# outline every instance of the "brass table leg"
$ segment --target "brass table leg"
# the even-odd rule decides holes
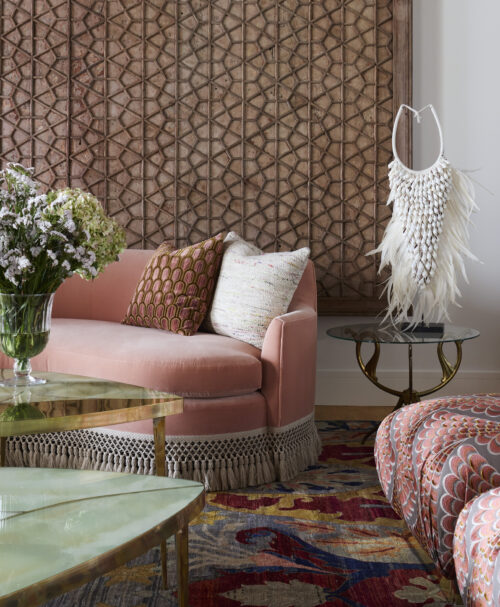
[[[462,358],[462,340],[458,340],[453,343],[455,343],[457,355],[454,365],[444,355],[442,342],[438,343],[437,350],[438,359],[442,370],[442,375],[441,382],[432,388],[421,391],[414,390],[413,385],[413,344],[408,343],[408,360],[409,386],[406,390],[400,391],[388,387],[379,382],[376,374],[380,353],[380,343],[374,342],[374,351],[367,363],[364,363],[361,353],[362,341],[356,341],[356,355],[359,366],[364,375],[375,385],[380,389],[393,395],[398,396],[398,401],[393,410],[394,411],[405,405],[415,403],[420,401],[422,397],[433,393],[447,385],[455,376],[460,366]],[[363,444],[367,438],[376,431],[378,427],[371,430],[362,440]]]
[[[153,418],[155,454],[155,458],[156,474],[159,476],[166,476],[165,447],[165,417]],[[163,540],[160,545],[162,578],[163,582],[163,588],[167,589],[168,585],[167,568],[167,551],[166,540]]]
[[[4,467],[6,464],[6,453],[7,437],[1,437],[0,440],[0,467]]]
[[[418,392],[420,397],[430,394],[440,389],[449,383],[455,376],[460,366],[462,359],[462,340],[458,340],[454,342],[456,347],[456,360],[454,364],[449,361],[444,354],[443,349],[443,343],[439,343],[437,347],[438,360],[439,360],[442,371],[442,378],[440,384],[430,389]]]
[[[177,532],[176,537],[177,565],[178,587],[178,601],[179,607],[188,607],[189,597],[188,574],[188,527],[187,525]]]

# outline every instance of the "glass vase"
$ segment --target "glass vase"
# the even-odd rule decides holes
[[[0,347],[5,354],[14,359],[14,376],[0,382],[1,386],[23,386],[41,384],[46,383],[45,379],[33,377],[31,373],[32,369],[30,359],[42,352],[48,342],[54,293],[25,295],[0,293]]]

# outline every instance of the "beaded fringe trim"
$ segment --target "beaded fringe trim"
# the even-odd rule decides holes
[[[315,464],[321,449],[320,441],[312,415],[279,429],[260,429],[256,431],[206,437],[166,437],[167,476],[189,479],[204,483],[207,490],[214,491],[239,488],[267,483],[277,480],[287,481],[310,465]],[[155,470],[153,436],[110,430],[97,429],[11,437],[7,443],[7,465],[14,466],[45,467],[87,469],[146,474],[153,474]]]

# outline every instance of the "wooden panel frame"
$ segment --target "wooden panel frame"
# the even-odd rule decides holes
[[[412,76],[413,64],[413,0],[393,0],[393,58],[394,62],[393,73],[393,121],[401,104],[411,105],[413,94],[412,90],[413,80]],[[358,316],[375,316],[387,307],[387,301],[380,288],[379,296],[363,299],[359,299],[324,297],[318,296],[318,311],[320,315],[328,315],[343,316],[347,315]],[[409,113],[403,113],[399,122],[396,143],[400,158],[408,166],[412,166],[412,122]],[[379,238],[387,222],[382,222],[379,226]],[[382,276],[379,283],[381,286],[385,277]]]
[[[400,103],[411,103],[411,60],[412,0],[171,0],[3,0],[0,10],[0,160],[32,164],[40,181],[48,187],[74,186],[90,190],[101,200],[107,212],[125,227],[129,246],[153,248],[166,239],[181,247],[223,230],[234,230],[266,251],[281,251],[309,245],[317,269],[320,314],[375,314],[384,306],[375,258],[365,255],[378,244],[391,212],[385,207],[392,121]],[[411,162],[411,124],[406,116],[397,135],[400,157]]]

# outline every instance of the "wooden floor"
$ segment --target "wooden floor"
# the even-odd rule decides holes
[[[321,406],[315,406],[315,420],[333,421],[337,420],[348,421],[352,420],[357,421],[361,420],[374,421],[381,421],[392,411],[393,407],[389,406]]]

